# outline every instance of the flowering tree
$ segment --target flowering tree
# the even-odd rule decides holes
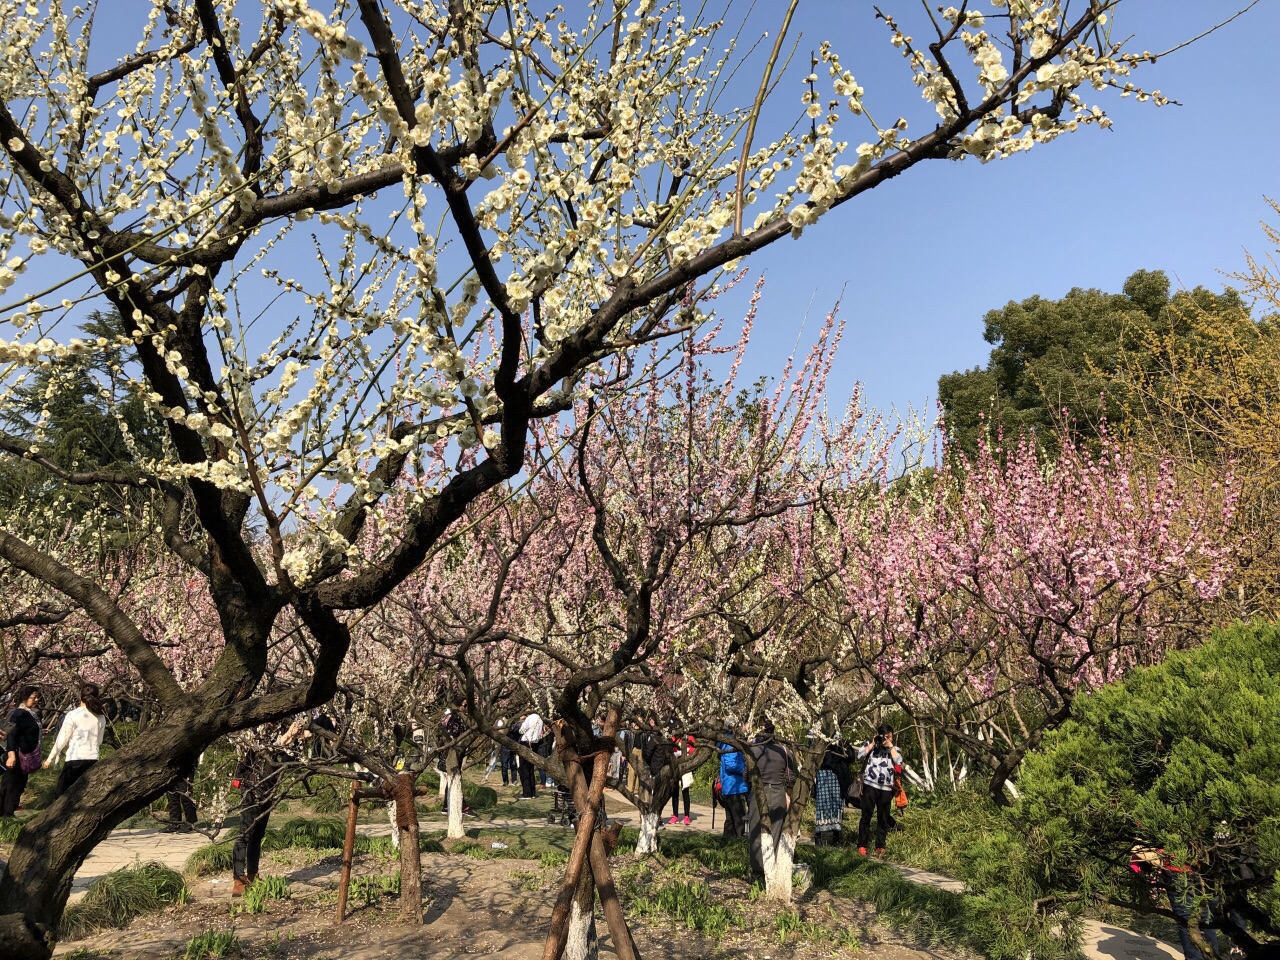
[[[938,122],[913,139],[907,121],[876,122],[863,89],[829,43],[795,113],[813,118],[806,132],[763,135],[763,101],[776,89],[786,22],[759,65],[759,92],[733,107],[735,70],[712,23],[682,19],[674,7],[593,0],[573,25],[518,0],[411,4],[394,0],[338,2],[328,14],[301,0],[159,0],[137,25],[113,16],[113,37],[130,36],[114,64],[98,65],[98,8],[1,0],[0,143],[6,175],[0,224],[1,382],[11,391],[44,376],[53,391],[84,354],[94,354],[163,425],[159,454],[133,443],[127,465],[69,465],[44,445],[41,415],[23,433],[0,436],[0,450],[42,468],[51,482],[127,503],[191,577],[205,579],[222,636],[204,680],[183,683],[156,653],[153,640],[91,573],[38,538],[0,529],[0,557],[88,612],[145,683],[167,720],[101,764],[22,833],[0,887],[0,948],[10,957],[46,956],[78,864],[111,827],[161,793],[215,737],[315,706],[330,697],[350,641],[344,613],[377,604],[409,576],[472,500],[521,471],[535,419],[567,409],[600,358],[699,324],[699,280],[927,160],[1004,157],[1091,122],[1109,123],[1084,93],[1128,84],[1133,63],[1103,28],[1116,2],[994,1],[989,20],[967,3],[920,22],[927,49],[893,18],[883,20]],[[287,689],[260,688],[272,637],[286,612],[308,636],[312,672]],[[374,558],[354,547],[364,528],[385,529],[387,493],[404,492],[403,518]],[[87,338],[65,328],[88,299],[117,311],[118,327]],[[867,141],[852,149],[836,132],[866,123]]]
[[[1199,490],[1177,481],[1169,461],[1146,470],[1133,454],[1108,441],[1096,458],[1065,439],[1056,462],[1043,464],[1029,441],[1003,452],[982,445],[973,462],[957,455],[931,477],[918,477],[913,489],[892,488],[858,509],[832,510],[841,534],[823,560],[830,568],[831,608],[842,623],[844,642],[902,710],[943,734],[990,771],[990,792],[998,801],[1023,756],[1070,716],[1077,693],[1123,677],[1134,666],[1156,662],[1166,649],[1193,634],[1198,602],[1217,595],[1231,566],[1229,529],[1235,498],[1233,490]]]

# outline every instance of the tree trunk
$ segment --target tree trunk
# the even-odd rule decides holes
[[[462,779],[460,770],[455,769],[441,773],[441,780],[447,784],[448,807],[447,811],[448,817],[447,838],[452,839],[460,839],[465,837],[465,831],[463,825],[463,804]]]
[[[0,958],[44,958],[50,955],[75,874],[90,852],[121,822],[150,804],[193,767],[202,748],[223,731],[211,731],[201,719],[154,725],[123,749],[95,764],[70,791],[25,825],[17,837],[5,872],[0,879]]]
[[[760,839],[762,859],[765,873],[765,898],[789,903],[792,898],[792,885],[796,836],[784,826],[780,841],[776,846],[773,841],[772,832],[762,826]]]
[[[416,810],[414,776],[408,773],[402,773],[397,777],[393,790],[400,859],[400,875],[401,881],[399,918],[402,922],[418,925],[423,924],[419,823]]]
[[[563,955],[564,960],[598,960],[599,955],[598,942],[594,913],[595,903],[595,882],[589,870],[583,870],[578,879],[569,918],[567,939]]]
[[[659,815],[658,811],[641,809],[639,835],[636,847],[636,854],[656,854],[658,850],[657,840]]]

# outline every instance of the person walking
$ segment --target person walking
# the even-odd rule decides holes
[[[56,786],[55,796],[60,797],[78,781],[88,769],[97,762],[106,727],[106,719],[98,685],[84,682],[79,688],[79,706],[67,713],[63,720],[52,750],[42,766],[49,770],[65,753],[65,759]]]
[[[750,745],[761,787],[761,794],[751,791],[748,798],[748,817],[751,842],[750,861],[752,872],[760,877],[765,875],[762,845],[762,808],[768,812],[772,840],[776,851],[782,837],[784,822],[789,805],[789,788],[795,781],[796,773],[790,750],[775,740],[775,725],[771,719],[764,719],[760,735]]]
[[[41,731],[39,716],[40,692],[38,687],[29,684],[19,690],[17,701],[18,705],[8,716],[9,728],[4,747],[3,784],[0,788],[0,817],[13,817],[20,807],[21,796],[27,784],[29,774],[39,768]]]
[[[747,831],[747,801],[748,787],[744,754],[727,741],[717,744],[720,755],[720,801],[725,810],[724,837],[744,837]],[[725,737],[730,737],[733,732],[726,728]]]
[[[679,768],[682,757],[694,755],[696,749],[695,738],[691,735],[681,735],[673,733],[670,738],[672,746],[674,776],[671,795],[672,813],[668,824],[675,825],[679,822],[679,803],[682,797],[684,810],[683,825],[691,825],[691,788],[693,780],[692,772],[681,773]]]
[[[876,817],[875,854],[883,858],[890,820],[895,774],[902,771],[903,757],[893,742],[894,730],[889,724],[881,724],[877,729],[875,737],[858,749],[856,756],[858,760],[866,760],[862,776],[863,783],[861,809],[858,837],[858,854],[866,857],[873,811]]]

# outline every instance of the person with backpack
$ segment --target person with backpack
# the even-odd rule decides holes
[[[903,756],[893,743],[894,729],[887,724],[880,724],[874,738],[857,750],[857,760],[866,760],[862,776],[861,815],[858,836],[858,854],[866,857],[873,811],[876,816],[875,854],[882,858],[886,852],[885,845],[891,820],[891,805],[894,795],[895,775],[902,772]]]
[[[20,689],[17,700],[18,706],[9,714],[8,721],[9,727],[4,746],[3,784],[0,788],[0,817],[13,817],[17,811],[30,774],[40,768],[40,748],[41,730],[39,717],[40,691],[37,686],[29,685]]]
[[[79,706],[68,712],[64,718],[52,750],[42,767],[49,770],[65,752],[65,760],[57,782],[55,796],[60,797],[92,766],[97,762],[106,727],[106,720],[98,685],[84,682],[79,689]]]
[[[725,810],[725,820],[723,835],[729,837],[745,837],[747,830],[747,798],[749,787],[746,776],[745,756],[727,740],[733,733],[727,727],[725,733],[726,741],[718,744],[720,759],[718,800]]]

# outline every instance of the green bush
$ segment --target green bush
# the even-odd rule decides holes
[[[1227,910],[1241,909],[1267,937],[1280,936],[1280,911],[1274,887],[1274,871],[1280,864],[1280,627],[1255,622],[1219,632],[1200,648],[1170,655],[1163,664],[1136,671],[1122,683],[1108,686],[1078,701],[1075,718],[1048,737],[1040,750],[1025,761],[1018,784],[1023,792],[1016,811],[1028,836],[1035,836],[1045,875],[1051,877],[1056,890],[1088,898],[1130,892],[1135,910],[1149,902],[1134,889],[1125,865],[1134,845],[1162,849],[1173,864],[1192,866],[1207,895],[1219,897]]]
[[[184,865],[184,872],[188,875],[198,877],[218,873],[226,872],[232,869],[233,840],[225,840],[198,848],[190,854]]]
[[[273,850],[290,848],[317,849],[341,848],[344,843],[346,826],[344,821],[334,818],[316,818],[312,819],[296,817],[288,820],[278,827],[270,829],[270,845],[264,837],[264,848]]]
[[[61,938],[67,940],[79,939],[105,928],[123,928],[135,917],[186,900],[187,892],[182,875],[160,863],[150,862],[134,868],[109,873],[90,886],[84,898],[65,912],[61,927]]]
[[[475,810],[490,810],[498,805],[498,794],[494,789],[485,785],[472,783],[464,781],[463,786],[463,794],[465,802]]]

